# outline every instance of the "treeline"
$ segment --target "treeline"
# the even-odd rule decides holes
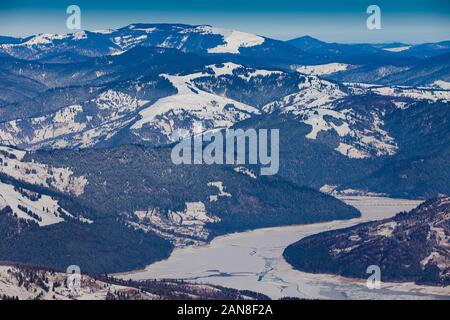
[[[42,218],[31,210],[32,209],[28,209],[26,206],[19,204],[17,205],[18,209],[19,209],[25,213],[32,218],[40,222],[42,222]]]
[[[97,279],[111,284],[129,287],[137,289],[142,292],[146,292],[168,300],[190,300],[194,296],[199,299],[214,300],[239,300],[245,297],[260,300],[265,300],[270,299],[266,295],[246,290],[240,290],[213,285],[188,282],[183,280],[152,280],[140,281],[124,280],[106,276]],[[133,295],[133,293],[126,293],[110,292],[107,297],[114,300],[130,298],[130,294]]]
[[[19,298],[20,297],[16,296],[0,295],[0,300],[19,300]]]

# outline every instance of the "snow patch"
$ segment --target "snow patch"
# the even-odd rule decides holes
[[[408,50],[412,47],[410,46],[401,46],[401,47],[385,48],[383,48],[383,50],[391,52],[400,52]]]
[[[435,84],[434,87],[421,87],[399,86],[385,86],[372,84],[360,83],[344,83],[352,92],[352,93],[357,95],[366,94],[372,92],[380,95],[394,97],[402,97],[411,98],[417,100],[443,101],[446,102],[450,101],[450,90],[438,89]],[[439,84],[443,84],[440,81]]]
[[[110,34],[114,32],[114,30],[112,29],[99,29],[101,30],[96,30],[92,31],[93,33],[104,34]]]
[[[87,39],[87,35],[86,32],[82,31],[78,31],[78,32],[73,33],[72,38],[74,40],[80,40]]]
[[[240,166],[236,167],[235,167],[232,169],[236,172],[244,174],[252,178],[252,179],[256,179],[257,177],[255,173],[251,170],[247,168]]]
[[[227,62],[227,63],[211,65],[207,66],[207,67],[211,68],[216,76],[227,75],[232,75],[234,70],[241,68],[242,68],[242,65],[239,65],[231,62]]]
[[[224,189],[223,182],[219,181],[215,181],[217,182],[210,182],[206,185],[216,187],[219,191],[220,192],[216,195],[211,195],[209,196],[209,200],[210,202],[214,202],[218,200],[220,196],[221,197],[231,197],[233,196],[229,193],[224,191]]]
[[[55,224],[64,221],[64,217],[67,216],[74,218],[75,217],[59,206],[57,201],[49,196],[33,192],[26,189],[20,189],[20,190],[9,184],[4,183],[0,181],[0,208],[10,207],[15,215],[20,219],[36,222],[40,226],[45,226]]]
[[[170,210],[166,213],[156,208],[149,209],[144,211],[138,211],[134,212],[134,220],[132,216],[128,222],[131,226],[148,231],[154,232],[160,236],[169,240],[176,246],[181,247],[191,245],[197,245],[205,243],[209,237],[209,231],[205,227],[206,223],[216,223],[220,221],[220,218],[207,214],[205,206],[203,202],[185,202],[186,209],[179,211],[174,211]]]
[[[447,90],[450,90],[450,82],[441,80],[438,80],[434,82],[433,81],[432,86]]]
[[[112,39],[113,43],[120,47],[121,50],[127,50],[141,43],[147,39],[147,35],[141,35],[137,37],[130,35],[125,35],[123,36],[117,36]]]
[[[66,38],[69,36],[66,34],[40,34],[33,37],[29,40],[19,45],[31,46],[38,45],[45,45],[53,43],[54,40],[61,40]]]
[[[0,296],[16,297],[20,300],[33,300],[37,299],[44,300],[105,300],[109,293],[116,293],[120,295],[134,296],[138,299],[162,299],[158,295],[142,291],[132,287],[128,287],[104,282],[97,280],[86,275],[81,275],[81,282],[79,287],[77,286],[73,291],[68,289],[66,285],[67,273],[45,271],[33,268],[31,273],[26,269],[15,266],[0,266]],[[36,281],[36,278],[31,279],[34,274],[44,281]]]
[[[193,80],[200,77],[209,76],[205,73],[201,72],[184,76],[163,74],[161,76],[169,80],[177,90],[177,94],[162,98],[139,112],[141,118],[131,126],[134,134],[140,135],[138,130],[142,129],[145,124],[157,127],[159,131],[169,139],[175,129],[191,129],[182,127],[178,128],[175,121],[180,119],[184,119],[186,113],[208,124],[210,127],[203,126],[206,130],[210,129],[227,128],[239,121],[245,120],[252,114],[260,114],[259,110],[255,108],[228,98],[222,97],[202,90],[195,86]]]
[[[377,228],[371,235],[387,237],[391,237],[397,225],[397,223],[393,221],[391,222],[390,222],[378,225]]]
[[[361,159],[366,158],[371,156],[366,152],[363,152],[350,145],[343,143],[339,143],[339,145],[335,150],[346,156],[350,158],[351,158]]]
[[[16,179],[22,181],[32,184],[55,189],[65,193],[73,194],[78,196],[84,193],[84,189],[87,183],[87,179],[83,176],[75,176],[73,172],[68,168],[61,168],[53,167],[33,161],[29,162],[23,161],[24,153],[25,152],[6,147],[0,147],[0,172]]]
[[[330,63],[326,64],[319,65],[305,66],[301,66],[296,68],[296,71],[304,74],[311,75],[325,75],[347,70],[351,65],[342,63]]]
[[[130,25],[129,28],[130,29],[134,30],[143,31],[147,33],[151,33],[157,30],[157,28],[155,27],[147,27],[149,28],[141,27],[137,27],[134,25]]]

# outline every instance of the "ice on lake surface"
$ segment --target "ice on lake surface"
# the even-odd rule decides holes
[[[351,220],[270,228],[232,234],[216,238],[209,245],[176,249],[168,259],[151,265],[144,270],[118,275],[125,279],[141,280],[159,278],[183,279],[264,293],[274,299],[289,297],[320,299],[423,299],[450,298],[449,288],[420,286],[410,283],[382,283],[382,289],[368,289],[364,280],[344,278],[338,276],[319,274],[311,274],[295,270],[283,259],[282,254],[286,247],[304,237],[329,230],[347,227],[358,223],[391,217],[401,211],[408,211],[420,204],[420,201],[374,197],[342,197],[343,201],[358,208],[362,214],[361,218]]]

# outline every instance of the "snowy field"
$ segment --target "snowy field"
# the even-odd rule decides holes
[[[176,249],[169,259],[149,266],[144,270],[118,275],[121,278],[139,280],[157,278],[183,279],[241,289],[246,289],[264,293],[275,299],[287,296],[318,299],[429,299],[450,298],[450,289],[446,288],[419,286],[412,283],[382,283],[381,289],[367,289],[364,280],[344,278],[339,276],[305,273],[293,269],[282,257],[283,250],[289,245],[304,237],[329,230],[347,227],[365,221],[388,218],[401,211],[409,210],[417,206],[421,201],[392,199],[380,197],[355,197],[340,198],[346,202],[358,208],[363,213],[360,219],[294,226],[270,228],[232,234],[217,238],[207,245],[199,247],[189,247]]]

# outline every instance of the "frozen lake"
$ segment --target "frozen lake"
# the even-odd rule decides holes
[[[353,205],[361,211],[363,217],[352,220],[262,229],[232,234],[216,238],[209,245],[176,249],[168,259],[151,265],[145,269],[117,276],[127,279],[139,280],[160,278],[182,279],[205,283],[210,283],[240,289],[245,289],[263,293],[274,299],[287,296],[304,298],[335,299],[433,299],[443,297],[450,298],[450,289],[423,286],[419,286],[409,283],[398,284],[394,283],[383,283],[381,289],[368,290],[364,280],[352,279],[329,275],[304,273],[293,269],[282,257],[282,253],[287,246],[307,236],[329,230],[347,227],[366,221],[387,218],[392,216],[401,211],[409,210],[418,205],[420,201],[407,200],[378,197],[346,197],[341,199],[347,203]]]

